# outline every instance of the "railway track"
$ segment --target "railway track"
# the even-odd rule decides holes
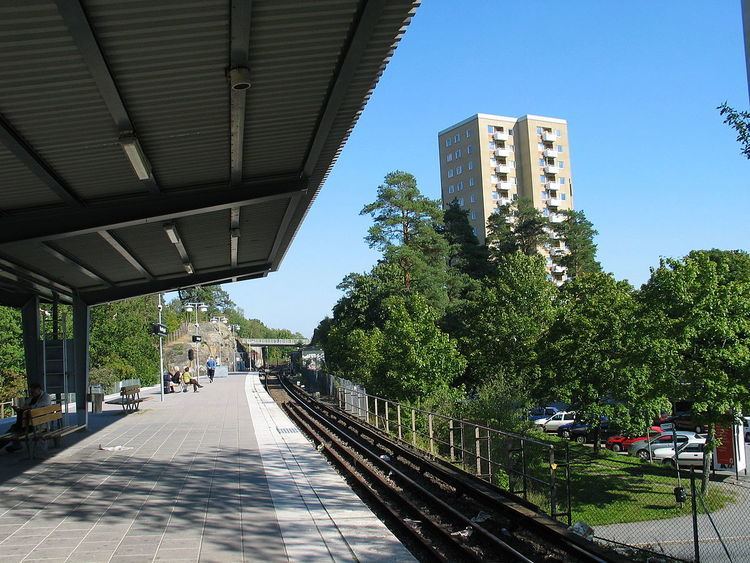
[[[417,555],[424,560],[453,561],[590,562],[625,561],[621,557],[569,532],[564,526],[539,513],[534,506],[447,463],[432,459],[332,406],[317,400],[297,387],[280,380],[289,400],[284,400],[277,391],[272,393],[290,417],[347,476],[356,481],[378,509],[387,515],[400,536],[416,547]]]

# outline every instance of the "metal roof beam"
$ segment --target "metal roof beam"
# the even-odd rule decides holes
[[[264,184],[248,183],[241,189],[221,188],[162,193],[156,196],[135,196],[101,204],[78,210],[70,210],[62,214],[57,210],[43,210],[39,212],[7,217],[0,221],[0,244],[29,240],[51,240],[156,222],[163,223],[174,219],[289,198],[295,193],[306,190],[306,180],[297,179]]]
[[[74,268],[75,270],[84,275],[103,285],[112,285],[112,283],[101,275],[90,268],[82,264],[75,258],[63,250],[48,243],[43,243],[44,250],[62,262]]]
[[[272,265],[272,269],[275,271],[278,267],[280,261],[279,250],[289,228],[290,224],[301,198],[301,194],[297,194],[290,198],[281,223],[275,237],[273,245],[269,255],[269,261]]]
[[[243,170],[243,151],[245,127],[246,103],[246,93],[250,85],[249,58],[249,49],[252,0],[231,0],[231,27],[230,68],[228,74],[230,86],[230,145],[231,179],[232,185],[238,185],[242,182]]]
[[[60,282],[43,275],[23,265],[21,265],[3,256],[0,256],[0,272],[5,272],[18,279],[24,280],[35,287],[43,287],[48,289],[52,293],[61,295],[65,295],[72,298],[73,290],[66,285]],[[5,277],[11,277],[6,274]]]
[[[116,235],[105,230],[97,232],[101,237],[136,270],[144,277],[150,280],[154,279],[152,274],[148,270],[126,247],[119,239]]]
[[[123,139],[122,146],[136,173],[151,193],[158,193],[159,189],[147,159],[136,136],[134,127],[107,63],[83,8],[79,0],[55,0],[58,10],[70,32],[71,36],[83,58],[116,126],[119,137]]]
[[[350,41],[346,54],[336,75],[323,112],[321,116],[303,168],[303,175],[311,176],[317,165],[318,160],[338,112],[361,61],[376,25],[382,14],[386,0],[367,0]]]
[[[232,267],[236,267],[238,260],[238,249],[240,233],[240,207],[230,209],[230,263]]]
[[[165,278],[147,282],[123,285],[105,289],[99,289],[79,292],[82,299],[90,305],[119,300],[152,293],[172,291],[182,288],[199,285],[219,283],[233,278],[249,278],[261,276],[269,270],[271,264],[254,262],[239,265],[235,268],[206,270],[192,275],[188,274]]]
[[[0,116],[0,142],[35,175],[41,180],[61,199],[67,203],[79,207],[83,206],[82,201],[76,196],[41,158],[20,136],[2,116]]]

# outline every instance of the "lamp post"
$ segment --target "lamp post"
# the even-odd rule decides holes
[[[163,403],[164,399],[164,369],[163,346],[163,338],[160,336],[158,336],[159,345],[160,367],[160,375],[159,375],[161,391],[160,395],[160,399]],[[159,292],[157,295],[158,323],[160,325],[162,325],[162,296]]]
[[[185,304],[184,310],[188,313],[195,311],[195,331],[194,335],[198,335],[199,322],[198,311],[205,313],[208,311],[208,305],[202,302],[191,302]],[[194,341],[195,347],[195,376],[198,380],[200,374],[199,369],[200,365],[199,360],[199,343]]]

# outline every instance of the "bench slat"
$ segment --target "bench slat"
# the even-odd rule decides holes
[[[34,416],[30,417],[29,422],[30,426],[37,426],[45,423],[54,421],[62,419],[63,416],[61,412],[55,412],[47,414],[40,416]]]
[[[55,412],[62,412],[62,405],[58,404],[55,404],[47,406],[30,409],[30,413],[31,417],[43,415]]]

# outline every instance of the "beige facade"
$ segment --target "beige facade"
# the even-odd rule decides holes
[[[573,190],[567,122],[562,119],[530,115],[517,118],[483,114],[477,114],[438,133],[442,201],[445,206],[455,199],[469,214],[469,220],[480,242],[484,244],[487,219],[496,208],[519,198],[527,198],[553,222],[562,221],[559,211],[573,208]],[[560,282],[565,278],[564,270],[555,263],[555,258],[566,252],[564,241],[556,240],[549,249],[545,250],[551,275]]]

